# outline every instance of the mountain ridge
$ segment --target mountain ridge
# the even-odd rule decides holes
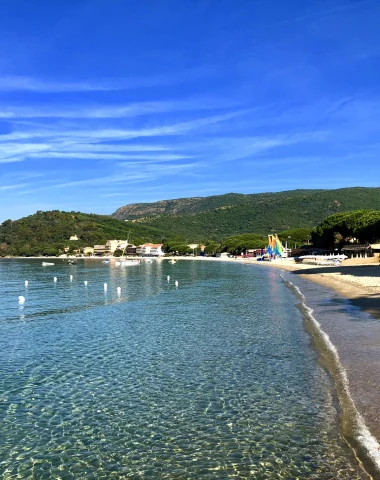
[[[156,228],[168,235],[173,232],[180,236],[194,240],[206,238],[218,240],[237,234],[251,233],[266,234],[291,228],[313,227],[332,214],[363,209],[380,209],[380,187],[349,187],[340,189],[301,189],[278,192],[269,192],[254,194],[246,194],[232,193],[207,197],[194,197],[166,200],[162,200],[158,202],[129,204],[118,208],[111,216],[123,220],[129,220],[133,222]]]

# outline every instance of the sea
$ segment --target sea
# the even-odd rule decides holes
[[[60,259],[51,260],[55,265],[43,267],[39,259],[0,259],[0,479],[147,479],[369,479],[342,433],[340,409],[333,377],[323,362],[307,323],[305,309],[301,307],[300,293],[279,270],[236,262],[181,260],[172,265],[166,259],[125,267],[90,259],[71,266]],[[322,306],[317,314],[324,316]]]

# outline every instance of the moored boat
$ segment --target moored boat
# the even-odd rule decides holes
[[[134,260],[130,259],[132,260],[122,260],[119,262],[117,263],[120,263],[120,266],[131,266],[140,265],[140,261],[138,260]]]

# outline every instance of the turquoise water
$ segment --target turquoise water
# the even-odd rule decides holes
[[[6,479],[84,479],[117,478],[220,479],[229,478],[280,479],[365,479],[339,435],[339,421],[331,381],[319,364],[309,337],[304,331],[302,313],[296,308],[297,300],[275,270],[230,263],[183,261],[171,266],[167,261],[122,268],[95,261],[81,261],[76,267],[57,262],[55,266],[43,268],[38,260],[0,260],[1,307],[0,312],[0,477]],[[25,305],[18,305],[18,295],[26,296]],[[108,283],[107,293],[103,289],[104,281]]]

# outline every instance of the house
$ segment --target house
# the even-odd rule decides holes
[[[109,253],[109,251],[105,245],[94,245],[94,250],[93,252],[94,256],[102,256]]]
[[[126,251],[125,251],[127,255],[136,255],[137,247],[135,245],[129,244],[126,249]]]
[[[94,254],[94,247],[85,247],[83,250],[83,254],[87,256],[90,256]]]
[[[380,260],[380,243],[375,243],[377,244],[372,244],[371,247],[373,253],[375,257],[379,258]]]
[[[107,253],[112,254],[114,253],[117,248],[118,250],[119,243],[120,245],[121,240],[108,240],[106,243],[106,247]]]
[[[128,254],[132,254],[135,253],[132,248],[136,248],[136,247],[128,242],[128,240],[108,240],[106,244],[107,249],[109,254],[113,255],[115,251],[115,250],[119,249],[123,251]]]
[[[154,256],[158,257],[164,255],[164,253],[162,249],[163,244],[159,244],[147,243],[137,247],[136,250],[137,255],[146,256]]]
[[[71,241],[75,241],[79,240],[78,236],[76,235],[71,235],[69,240]]]
[[[362,258],[373,257],[373,253],[372,250],[371,245],[367,244],[347,244],[342,247],[342,252],[349,258]]]

